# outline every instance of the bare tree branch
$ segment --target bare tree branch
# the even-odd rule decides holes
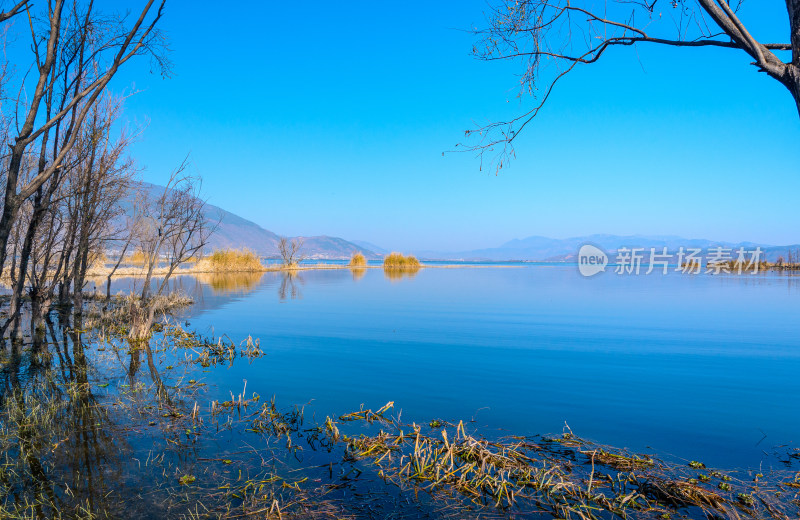
[[[626,0],[601,1],[597,0],[498,0],[491,8],[487,28],[472,31],[480,40],[473,49],[473,56],[485,61],[514,61],[522,64],[521,93],[532,95],[536,100],[533,107],[509,120],[493,122],[465,131],[465,137],[471,141],[460,144],[458,150],[476,152],[483,159],[486,152],[496,153],[494,159],[497,169],[502,168],[514,154],[513,142],[524,128],[538,115],[560,80],[577,66],[595,63],[611,48],[649,44],[686,48],[708,47],[744,51],[755,60],[753,65],[784,85],[794,98],[796,110],[800,116],[800,0],[786,0],[791,38],[789,42],[760,43],[742,21],[740,11],[742,1],[733,5],[725,0],[650,0],[646,1]],[[774,52],[791,51],[793,60],[784,63]]]
[[[28,4],[30,0],[23,0],[7,11],[0,11],[0,23],[1,23],[11,18],[20,13],[22,8]]]

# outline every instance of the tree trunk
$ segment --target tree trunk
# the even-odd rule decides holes
[[[129,340],[132,344],[132,347],[136,348],[136,344],[150,339],[152,325],[155,315],[155,310],[152,302],[145,303],[133,301],[131,305],[130,320],[131,318],[131,328],[129,334]]]
[[[21,315],[22,299],[28,272],[28,266],[33,246],[33,243],[39,223],[44,213],[45,205],[42,200],[43,191],[40,187],[35,196],[33,209],[21,252],[20,252],[19,275],[13,287],[11,305],[11,314],[10,318],[12,321],[10,331],[10,335],[15,338],[19,337],[21,333],[20,325]]]
[[[5,198],[2,216],[0,216],[0,276],[4,272],[4,268],[7,257],[7,248],[9,239],[18,208],[16,198],[13,194],[7,192]]]
[[[788,87],[795,101],[799,117],[800,115],[800,66],[790,65],[787,68],[788,83],[787,87]]]
[[[112,278],[122,262],[127,251],[130,245],[131,241],[133,237],[133,232],[131,232],[128,239],[125,244],[116,263],[107,276],[106,293],[106,297],[105,308],[107,309],[110,300],[111,294],[110,295],[111,289]]]
[[[31,294],[31,307],[30,332],[33,342],[34,348],[40,348],[44,343],[46,330],[43,318],[43,308],[39,294]]]
[[[792,61],[787,67],[787,72],[788,80],[786,84],[794,98],[799,116],[800,114],[800,0],[786,0],[787,9],[790,22],[790,36],[792,47]]]

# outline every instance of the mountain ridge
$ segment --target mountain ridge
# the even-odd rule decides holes
[[[560,239],[536,235],[510,240],[495,247],[458,251],[413,250],[409,251],[422,260],[507,261],[555,262],[574,262],[579,248],[585,244],[593,244],[612,256],[621,247],[650,249],[667,247],[668,252],[676,252],[680,247],[701,249],[705,254],[710,248],[719,247],[734,249],[743,247],[749,250],[760,247],[764,254],[764,259],[773,262],[782,256],[786,259],[790,253],[799,257],[800,244],[780,246],[749,241],[736,242],[716,241],[703,238],[691,239],[675,235],[618,235],[601,233]],[[278,245],[282,236],[253,222],[213,204],[205,203],[205,216],[211,222],[219,222],[207,245],[207,250],[238,248],[249,248],[261,256],[276,258],[280,257]],[[285,238],[300,239],[304,243],[300,253],[307,259],[332,260],[349,259],[354,252],[360,251],[369,259],[374,260],[388,254],[390,250],[367,241],[346,239],[324,235]],[[165,187],[143,182],[139,186],[154,196],[160,195]],[[129,215],[132,205],[130,200],[122,204]]]
[[[786,258],[790,252],[795,256],[800,249],[800,244],[779,246],[748,241],[737,242],[717,241],[706,239],[691,239],[673,235],[628,235],[595,234],[559,239],[535,235],[508,241],[497,247],[451,252],[420,250],[413,251],[421,260],[509,261],[521,261],[544,262],[549,261],[574,262],[580,247],[585,244],[592,244],[611,254],[623,247],[632,248],[644,248],[648,253],[651,247],[659,251],[665,246],[669,252],[676,252],[680,247],[701,249],[705,253],[709,248],[722,247],[734,250],[743,247],[748,250],[760,247],[766,260],[775,262],[780,255]]]
[[[259,255],[270,258],[280,258],[279,245],[282,236],[238,215],[210,203],[206,202],[204,208],[204,214],[208,222],[216,223],[216,228],[206,244],[206,250],[247,248]],[[306,237],[285,237],[290,239],[302,241],[301,256],[310,259],[349,259],[355,251],[359,251],[370,259],[381,258],[378,253],[341,238],[322,235]],[[141,190],[147,191],[151,199],[161,195],[165,187],[141,181],[138,185]],[[124,213],[130,215],[132,211],[132,200],[127,200],[122,203]]]

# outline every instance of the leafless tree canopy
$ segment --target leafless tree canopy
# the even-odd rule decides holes
[[[29,296],[33,321],[48,313],[57,297],[59,308],[72,303],[80,314],[87,271],[93,263],[102,264],[110,244],[131,236],[119,223],[123,216],[121,202],[128,197],[135,168],[126,151],[135,135],[118,123],[124,97],[111,95],[106,88],[122,66],[137,56],[148,55],[165,74],[169,72],[166,41],[156,26],[162,16],[165,0],[141,0],[140,10],[129,13],[114,13],[115,6],[90,0],[0,1],[0,117],[0,277],[12,287],[8,317],[0,321],[0,336],[19,337],[22,297]],[[9,42],[17,46],[16,52],[6,53]]]
[[[214,228],[205,218],[205,203],[200,197],[200,180],[185,173],[187,165],[185,161],[171,176],[164,189],[154,197],[145,197],[140,202],[141,207],[133,227],[134,241],[144,256],[146,273],[142,283],[141,294],[138,302],[131,302],[136,307],[131,309],[133,323],[131,333],[132,339],[143,339],[149,336],[155,310],[154,299],[163,294],[175,269],[202,250]],[[165,274],[160,275],[158,282],[154,283],[154,272],[161,263],[167,269]]]
[[[708,0],[501,0],[493,5],[488,21],[488,29],[474,31],[480,40],[472,52],[481,60],[518,60],[523,66],[521,81],[522,90],[536,98],[531,109],[508,121],[499,121],[465,133],[479,140],[477,144],[468,144],[467,149],[479,152],[481,156],[489,150],[498,153],[498,169],[513,155],[513,142],[526,125],[537,115],[559,81],[577,66],[595,63],[613,47],[654,44],[688,48],[707,47],[719,48],[721,52],[743,52],[749,55],[755,68],[785,86],[793,97],[797,111],[800,116],[800,0],[786,0],[787,41],[769,42],[759,40],[758,35],[750,32],[741,8],[744,1]],[[750,9],[759,9],[758,3],[753,3]]]
[[[302,248],[303,242],[301,238],[294,239],[290,239],[283,237],[279,240],[279,250],[284,266],[296,266],[302,259],[300,252]]]
[[[132,176],[135,172],[132,161],[125,154],[134,135],[126,131],[116,132],[112,130],[122,109],[122,99],[105,95],[92,108],[79,131],[76,142],[65,163],[68,167],[60,169],[40,186],[31,198],[21,202],[11,233],[9,245],[11,261],[6,270],[12,283],[8,319],[0,321],[0,332],[8,330],[13,338],[20,333],[20,307],[26,290],[31,303],[33,320],[37,320],[47,313],[58,291],[58,302],[61,306],[73,301],[80,310],[87,271],[93,264],[102,262],[106,248],[124,231],[118,222],[124,213],[120,203],[129,194]],[[45,153],[37,158],[27,158],[21,169],[21,179],[25,182],[38,172]]]
[[[26,23],[15,23],[15,37],[29,41],[31,64],[16,64],[18,73],[30,69],[32,73],[14,77],[16,96],[12,103],[3,103],[3,147],[8,153],[3,164],[3,177],[5,188],[0,224],[0,275],[5,267],[9,237],[22,204],[61,169],[69,168],[67,161],[81,134],[80,130],[93,107],[121,66],[140,54],[148,54],[163,66],[167,65],[162,52],[165,43],[155,26],[162,15],[165,0],[154,6],[154,0],[146,1],[136,19],[100,13],[93,0],[51,0],[44,2],[23,2],[4,12],[3,16],[16,16],[16,21],[23,21],[22,10]],[[39,160],[35,174],[23,178],[26,162]],[[1,89],[8,95],[8,68],[4,66]]]

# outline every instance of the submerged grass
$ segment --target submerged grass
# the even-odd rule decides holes
[[[573,435],[487,438],[468,423],[438,419],[419,424],[393,416],[394,402],[317,420],[301,406],[279,409],[275,398],[262,399],[245,380],[237,390],[224,393],[209,387],[215,366],[261,359],[265,354],[258,339],[207,338],[183,328],[173,320],[160,320],[152,340],[140,348],[125,341],[125,298],[119,298],[111,318],[49,328],[51,335],[43,345],[29,347],[26,363],[3,357],[0,386],[0,518],[204,518],[512,518],[527,517],[573,519],[639,518],[648,519],[707,518],[784,519],[800,517],[800,473],[789,469],[770,473],[721,472],[696,461],[672,462],[593,443]]]
[[[463,422],[443,426],[438,420],[434,428],[392,421],[376,435],[344,436],[348,452],[356,460],[367,460],[378,467],[382,478],[399,486],[410,484],[429,493],[452,497],[454,493],[475,505],[538,512],[550,517],[566,519],[627,518],[651,518],[668,519],[688,516],[692,518],[766,518],[785,519],[797,517],[800,512],[796,493],[786,494],[787,484],[778,473],[769,485],[764,479],[738,478],[717,472],[716,482],[701,483],[692,476],[692,467],[667,463],[654,458],[594,444],[568,433],[556,438],[538,438],[517,437],[491,441],[468,432]],[[371,415],[362,413],[357,417],[367,420]]]

